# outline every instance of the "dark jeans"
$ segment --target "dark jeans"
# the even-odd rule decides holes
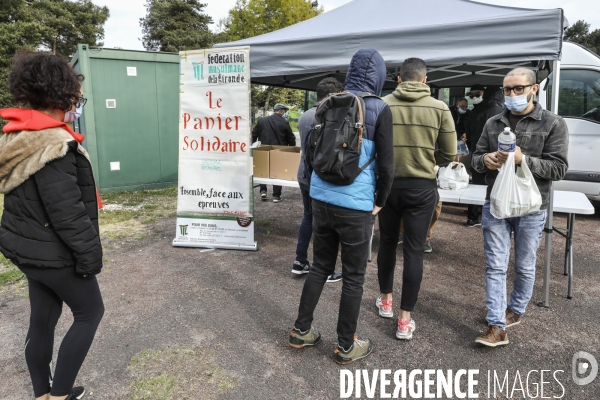
[[[392,189],[385,206],[379,213],[380,243],[377,261],[378,267],[378,277],[381,293],[392,293],[396,260],[396,250],[399,238],[400,221],[402,218],[404,227],[403,246],[404,264],[401,303],[401,309],[405,311],[413,311],[419,293],[423,270],[423,264],[424,248],[430,223],[439,198],[438,189]]]
[[[273,185],[273,196],[281,196],[282,188],[282,186],[279,186]],[[260,190],[261,194],[263,192],[267,193],[267,185],[261,184],[260,186]]]
[[[295,327],[303,332],[310,329],[313,319],[313,314],[328,276],[334,272],[338,253],[338,249],[341,243],[341,253],[343,284],[339,309],[337,331],[339,345],[347,348],[353,344],[363,291],[364,278],[368,257],[369,242],[371,238],[374,216],[369,212],[353,210],[328,204],[312,199],[313,223],[313,264],[304,285],[299,307],[298,318],[295,323]]]
[[[478,205],[468,205],[468,217],[467,215],[468,220],[476,220],[480,218],[482,211],[482,206]],[[477,172],[474,168],[471,169],[472,179],[472,184],[477,185],[486,185],[485,178],[486,174]]]
[[[296,252],[296,261],[303,263],[307,262],[308,257],[307,252],[312,234],[312,215],[311,200],[308,186],[301,183],[298,184],[302,195],[304,210],[304,214],[298,233],[298,240]]]
[[[36,398],[48,393],[54,396],[61,396],[70,394],[77,375],[92,343],[96,331],[104,312],[104,307],[98,283],[95,276],[84,277],[76,273],[74,268],[67,267],[58,269],[30,267],[19,267],[26,276],[28,281],[31,310],[30,323],[25,346],[25,356]],[[67,304],[73,313],[74,321],[61,343],[58,353],[51,391],[49,385],[50,369],[49,365],[52,359],[55,328],[62,311],[63,302]]]

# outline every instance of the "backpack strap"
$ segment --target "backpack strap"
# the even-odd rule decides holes
[[[369,165],[370,165],[375,161],[376,157],[375,155],[374,157],[370,158],[366,164],[365,164],[359,169],[361,174]],[[362,92],[357,95],[362,98],[371,97],[380,98],[379,96],[372,94],[369,92]],[[363,124],[364,126],[364,122],[363,120]]]
[[[360,173],[361,173],[371,164],[372,164],[374,160],[375,162],[376,156],[371,157],[369,160],[366,164],[359,168]]]

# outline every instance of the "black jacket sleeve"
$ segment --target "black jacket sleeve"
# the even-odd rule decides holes
[[[262,125],[262,117],[257,123],[255,127],[253,128],[252,133],[252,143],[253,143],[260,139],[260,135],[262,128],[261,123]]]
[[[83,203],[80,189],[78,185],[75,155],[71,149],[65,156],[50,162],[34,175],[39,194],[49,218],[51,227],[67,246],[72,250],[76,265],[76,272],[82,274],[98,274],[102,267],[102,249],[99,235],[92,223],[87,213]]]
[[[296,144],[296,140],[295,136],[292,131],[290,124],[285,120],[284,119],[285,125],[284,132],[287,143],[290,146],[295,146]]]
[[[390,108],[386,105],[380,114],[377,120],[375,130],[375,136],[377,160],[376,162],[377,172],[377,187],[376,185],[377,195],[375,205],[379,207],[383,207],[390,192],[394,177],[393,173],[394,169],[393,142],[393,129],[392,114]]]

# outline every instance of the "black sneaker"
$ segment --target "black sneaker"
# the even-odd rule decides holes
[[[281,196],[275,196],[274,194],[273,198],[273,202],[276,203],[278,203],[282,201],[282,200]]]
[[[474,227],[479,226],[481,225],[481,221],[480,219],[474,220],[468,219],[467,224],[465,224],[469,227]]]
[[[342,279],[342,275],[343,274],[335,272],[328,276],[326,282],[331,283],[340,281]]]
[[[73,388],[71,394],[64,400],[77,400],[81,399],[84,395],[85,394],[85,390],[84,387],[78,386],[80,387],[75,387]]]
[[[403,242],[403,236],[401,236],[403,235],[399,236],[399,239],[398,244],[402,244]]]
[[[260,192],[261,199],[262,201],[266,201],[267,199],[267,192]]]
[[[308,261],[307,260],[304,264],[298,261],[294,261],[291,273],[296,274],[305,274],[309,273],[310,269],[310,265]]]
[[[433,249],[432,250],[431,242],[429,241],[425,244],[424,249],[424,253],[431,253]]]

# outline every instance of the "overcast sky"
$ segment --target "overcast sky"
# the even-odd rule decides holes
[[[145,0],[92,0],[96,5],[107,5],[110,11],[110,16],[105,26],[105,32],[104,47],[119,47],[126,49],[143,50],[140,39],[142,35],[138,20],[146,15]],[[483,0],[479,2],[507,6],[535,8],[563,8],[570,24],[582,19],[591,24],[591,30],[600,28],[600,0],[594,0]],[[237,0],[202,0],[203,4],[207,2],[206,13],[212,17],[215,23],[227,16],[228,12],[235,4]],[[327,12],[352,0],[320,0],[319,3]]]

